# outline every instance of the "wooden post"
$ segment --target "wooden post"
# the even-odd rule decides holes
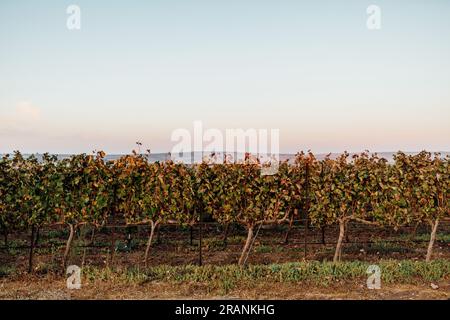
[[[199,226],[199,266],[202,266],[202,243],[203,231],[202,229],[203,225],[202,221],[200,221]]]
[[[111,233],[110,254],[110,267],[114,266],[113,265],[114,258],[115,252],[115,228],[114,224],[116,216],[117,195],[117,185],[113,185],[113,199],[112,203],[111,214],[109,218],[109,220],[111,224]]]
[[[39,246],[38,245],[40,238],[40,227],[37,227],[35,241],[35,246]]]
[[[225,247],[227,246],[227,239],[229,231],[230,225],[230,223],[227,223],[225,227],[225,229],[224,233],[223,238],[222,240]]]
[[[308,217],[306,216],[305,222],[305,226],[304,243],[304,257],[306,260],[307,256],[307,246],[308,230]]]
[[[305,221],[305,233],[304,238],[305,236],[304,245],[304,257],[306,260],[307,256],[307,244],[308,232],[309,224],[308,226],[309,208],[309,164],[307,161],[306,165],[305,176],[306,174],[305,181],[305,203],[304,207]]]
[[[35,226],[33,225],[32,227],[30,241],[29,259],[29,263],[28,272],[31,273],[32,273],[33,269],[33,254],[35,243]]]
[[[83,268],[85,264],[86,255],[87,251],[87,246],[93,246],[94,240],[95,231],[95,227],[92,227],[90,241],[87,245],[86,242],[86,234],[84,237],[84,248],[83,253],[82,262],[81,264]]]
[[[115,251],[115,231],[114,226],[111,226],[111,235],[110,252],[110,266],[112,267],[114,259]]]
[[[129,253],[131,250],[131,244],[133,239],[131,234],[132,232],[132,227],[127,227],[126,230],[126,248],[128,249],[126,249]]]
[[[325,232],[325,227],[326,229],[325,225],[321,227],[321,231],[322,237],[321,236],[322,242],[323,243],[321,244],[326,245]]]
[[[156,230],[156,243],[159,244],[161,243],[161,234],[160,230],[161,226],[159,223]]]
[[[347,231],[345,234],[345,243],[350,243],[349,233]],[[348,230],[348,226],[349,222],[348,220],[345,225],[345,230]]]
[[[4,244],[6,249],[8,250],[9,247],[8,242],[8,233],[5,227],[4,234]]]

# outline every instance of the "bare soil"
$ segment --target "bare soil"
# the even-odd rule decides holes
[[[152,282],[127,284],[113,281],[98,281],[83,283],[82,290],[67,290],[65,277],[61,275],[61,258],[64,250],[65,232],[63,227],[41,230],[38,247],[35,251],[33,275],[25,274],[28,267],[28,233],[10,235],[10,250],[0,249],[0,299],[450,299],[450,283],[436,283],[440,287],[434,290],[429,282],[405,285],[383,285],[381,290],[368,290],[364,281],[334,283],[330,286],[314,286],[303,283],[240,283],[226,294],[201,283],[186,283]],[[338,230],[334,227],[327,227],[325,235],[326,244],[322,244],[322,232],[317,229],[307,229],[299,224],[291,232],[289,243],[284,243],[285,227],[260,230],[248,260],[248,264],[266,264],[292,262],[304,260],[332,260]],[[375,262],[381,259],[401,259],[424,260],[429,230],[425,227],[419,228],[416,235],[411,237],[411,229],[402,229],[397,231],[354,225],[349,227],[342,258],[347,261],[356,260]],[[111,267],[143,266],[143,258],[148,228],[141,227],[135,230],[117,229],[113,238],[110,230],[96,231],[93,243],[90,243],[90,230],[77,234],[69,263],[82,266]],[[194,229],[191,243],[189,229],[173,226],[162,227],[150,255],[150,266],[199,264],[199,229]],[[202,263],[216,265],[235,264],[239,258],[246,234],[242,228],[231,228],[226,247],[222,241],[223,229],[214,225],[204,226],[202,244]],[[450,243],[448,239],[450,224],[442,225],[434,248],[433,259],[450,259]],[[114,255],[111,261],[111,239],[114,239]],[[95,246],[86,248],[81,246],[87,244]],[[132,240],[127,242],[130,233]]]
[[[382,285],[381,290],[370,290],[366,288],[364,283],[358,283],[344,282],[325,287],[321,286],[312,286],[302,283],[268,283],[260,282],[249,285],[245,284],[239,285],[224,296],[218,291],[209,291],[208,286],[197,283],[179,283],[153,282],[141,284],[128,284],[98,281],[84,284],[80,290],[68,290],[65,281],[62,277],[50,277],[40,278],[31,276],[16,280],[0,280],[0,299],[49,299],[53,300],[80,299],[171,299],[285,299],[289,300],[358,299],[418,300],[429,299],[450,299],[450,282],[439,283],[437,289],[433,289],[430,284],[400,285]]]
[[[333,257],[338,234],[337,227],[327,227],[325,235],[325,244],[322,243],[321,231],[317,229],[306,229],[302,226],[298,226],[291,231],[288,244],[283,242],[287,227],[260,230],[247,261],[250,264],[266,264],[292,262],[306,260],[330,261]],[[356,224],[348,226],[349,231],[344,243],[342,259],[347,261],[356,260],[374,262],[384,259],[401,259],[421,260],[425,258],[429,233],[426,227],[419,229],[414,237],[411,237],[411,229],[406,228],[397,231]],[[70,264],[100,266],[143,266],[143,259],[148,233],[147,227],[141,227],[130,232],[131,241],[127,243],[128,233],[124,228],[116,229],[113,238],[109,230],[96,231],[93,243],[90,243],[90,229],[83,234],[79,232],[75,238],[69,261]],[[199,264],[199,230],[194,227],[192,244],[189,230],[174,226],[167,226],[161,229],[150,253],[149,266]],[[232,228],[225,247],[222,239],[224,231],[216,225],[204,226],[202,244],[202,263],[215,265],[232,264],[237,263],[245,241],[246,233],[242,228]],[[35,249],[34,267],[37,272],[56,271],[60,266],[65,244],[65,228],[41,230],[39,244],[40,248]],[[27,271],[28,261],[28,238],[26,233],[10,236],[10,245],[13,249],[8,251],[0,249],[0,266],[7,266],[19,271]],[[450,223],[442,225],[438,233],[438,241],[434,244],[433,259],[450,259],[450,240],[440,241],[441,235],[450,235]],[[113,257],[110,251],[112,238],[114,242],[114,252]],[[23,245],[14,248],[14,243]],[[82,245],[95,246],[85,248]]]

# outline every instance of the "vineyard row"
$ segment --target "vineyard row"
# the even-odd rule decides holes
[[[37,229],[47,225],[66,224],[70,230],[62,263],[66,264],[76,229],[82,225],[98,227],[113,223],[128,225],[145,224],[151,226],[144,257],[147,263],[156,227],[163,223],[175,223],[183,225],[192,225],[200,221],[214,221],[224,225],[241,224],[249,232],[238,264],[244,264],[257,230],[263,224],[291,224],[295,219],[306,218],[314,226],[339,225],[339,233],[334,256],[335,263],[340,260],[343,240],[350,221],[388,227],[396,229],[405,225],[430,223],[431,231],[426,260],[430,260],[440,220],[450,217],[450,158],[423,151],[417,155],[395,154],[393,164],[375,154],[362,153],[352,156],[345,152],[335,159],[328,157],[320,161],[311,153],[298,153],[293,162],[280,162],[276,175],[261,175],[262,165],[250,157],[239,163],[213,163],[207,159],[201,164],[188,165],[169,161],[150,163],[147,156],[134,153],[112,161],[106,161],[104,153],[74,155],[62,161],[46,153],[40,162],[33,156],[25,158],[18,152],[0,158],[0,228],[6,238],[9,233],[31,229],[31,244]]]

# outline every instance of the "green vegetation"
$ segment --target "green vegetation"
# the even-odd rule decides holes
[[[174,283],[190,282],[206,284],[213,289],[221,289],[227,291],[241,284],[248,285],[260,281],[274,283],[281,282],[304,282],[322,286],[327,286],[336,281],[362,281],[367,279],[367,269],[370,263],[356,261],[339,263],[310,261],[280,264],[262,265],[251,265],[243,268],[236,265],[215,266],[209,265],[200,267],[192,265],[182,266],[169,266],[163,265],[144,269],[130,268],[118,270],[94,268],[90,267],[83,269],[83,277],[89,281],[106,281],[115,280],[120,282],[139,284],[153,281],[176,282]],[[381,275],[383,283],[398,284],[439,281],[447,280],[450,276],[450,260],[436,260],[430,263],[426,263],[422,261],[411,261],[383,260],[376,263],[381,269]]]
[[[104,153],[75,155],[62,161],[46,154],[40,163],[34,156],[26,159],[18,152],[11,156],[7,155],[0,159],[0,230],[3,234],[5,246],[9,247],[8,234],[28,230],[31,234],[30,241],[29,270],[32,271],[34,249],[40,229],[49,225],[60,224],[68,226],[66,248],[61,263],[65,267],[76,233],[85,225],[94,231],[108,223],[120,223],[128,226],[141,224],[151,226],[143,260],[147,263],[156,230],[160,223],[172,223],[189,226],[207,218],[227,226],[233,224],[247,229],[247,236],[239,261],[239,265],[244,265],[257,232],[262,225],[275,225],[289,222],[300,215],[308,217],[311,223],[316,226],[339,225],[340,233],[334,256],[334,263],[340,260],[343,242],[350,220],[397,229],[406,224],[429,224],[431,228],[426,261],[430,261],[440,219],[449,217],[450,211],[450,159],[424,152],[410,156],[400,152],[395,155],[395,163],[391,164],[375,155],[359,154],[350,159],[347,152],[335,159],[327,158],[320,161],[311,154],[298,153],[294,163],[281,162],[275,175],[261,175],[263,165],[248,158],[241,163],[212,164],[208,162],[192,165],[177,164],[171,161],[150,163],[146,156],[134,153],[106,163]],[[116,244],[115,231],[110,230],[111,256],[117,250],[128,250],[122,243]],[[219,242],[206,243],[209,248],[221,247]],[[259,246],[260,251],[269,250]]]

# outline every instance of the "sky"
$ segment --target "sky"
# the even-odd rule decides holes
[[[128,153],[140,141],[154,152],[168,152],[174,145],[170,135],[180,127],[192,131],[194,121],[201,121],[204,128],[231,129],[280,129],[280,152],[287,153],[310,149],[316,153],[373,151],[450,151],[450,0],[347,1],[181,0],[124,1],[50,0],[1,0],[0,5],[0,154],[17,150],[24,152],[78,153],[104,149],[107,153]],[[67,6],[78,5],[81,11],[81,30],[67,29]],[[367,29],[367,7],[373,4],[381,9],[381,30]]]

